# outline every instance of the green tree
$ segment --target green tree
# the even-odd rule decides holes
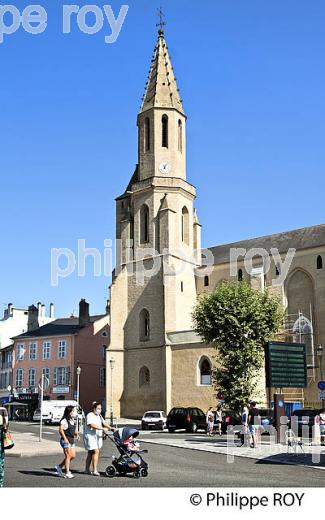
[[[213,373],[213,379],[216,389],[224,394],[226,405],[238,412],[244,404],[247,404],[254,394],[264,361],[264,346],[281,327],[284,313],[283,308],[278,298],[268,290],[262,291],[254,289],[248,284],[244,282],[223,282],[213,293],[202,295],[199,299],[192,315],[196,330],[206,343],[216,347],[218,366]]]

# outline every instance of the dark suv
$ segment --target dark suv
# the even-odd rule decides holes
[[[315,423],[315,419],[318,414],[319,416],[320,410],[310,409],[298,409],[293,412],[292,417],[290,421],[290,427],[294,429],[296,434],[300,437],[307,438],[312,437],[313,433],[313,427]]]
[[[172,433],[176,430],[184,429],[190,433],[194,433],[200,429],[206,431],[206,416],[202,410],[198,408],[194,407],[182,408],[184,407],[174,407],[169,413],[167,419],[167,427],[169,432]]]

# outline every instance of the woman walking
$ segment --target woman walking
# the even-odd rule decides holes
[[[102,405],[98,402],[94,402],[92,405],[92,411],[87,414],[84,435],[84,445],[88,453],[86,461],[85,473],[90,475],[99,476],[98,467],[100,449],[102,448],[103,440],[103,433],[109,430],[113,430],[104,420],[101,414],[102,412]],[[90,468],[92,465],[92,472]]]
[[[0,410],[0,488],[5,486],[4,485],[4,475],[5,465],[4,444],[4,435],[7,430],[8,426],[8,414],[6,409],[1,407]]]
[[[221,437],[222,433],[222,409],[220,405],[218,405],[216,412],[216,418],[218,433]]]
[[[210,407],[207,412],[206,416],[207,430],[207,435],[212,437],[214,425],[214,413],[212,407]]]
[[[76,430],[76,418],[77,414],[75,406],[67,406],[65,409],[64,414],[60,422],[59,430],[60,436],[60,444],[63,450],[64,454],[64,460],[60,464],[56,466],[57,473],[61,476],[70,479],[75,477],[71,472],[70,469],[71,462],[75,459],[75,439],[80,440],[79,434]],[[65,473],[63,472],[63,468],[65,469]]]

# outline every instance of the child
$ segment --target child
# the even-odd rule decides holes
[[[126,448],[128,451],[133,452],[139,451],[140,446],[138,442],[137,443],[132,435],[131,436],[124,440],[123,444]]]

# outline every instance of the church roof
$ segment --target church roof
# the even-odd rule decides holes
[[[325,246],[325,224],[289,231],[255,238],[207,248],[207,249],[211,251],[214,257],[214,264],[218,264],[229,263],[230,259],[230,249],[235,248],[243,248],[248,250],[252,248],[263,248],[269,252],[271,248],[277,248],[280,253],[285,253],[291,248],[298,250],[308,249]]]
[[[159,32],[157,44],[155,48],[145,92],[142,103],[141,112],[144,112],[149,109],[154,107],[163,108],[173,108],[185,115],[182,103],[168,50],[164,34],[164,30],[160,28]]]

